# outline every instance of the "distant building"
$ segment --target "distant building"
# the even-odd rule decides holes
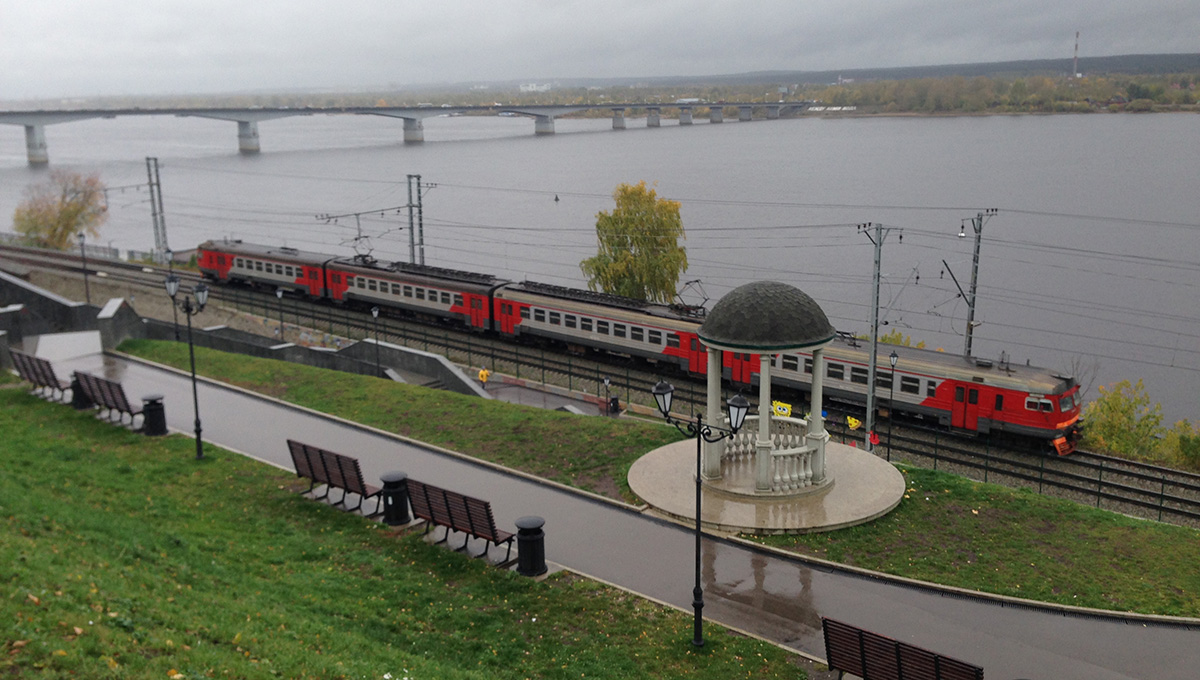
[[[532,93],[546,92],[550,91],[553,86],[549,83],[542,84],[534,83],[529,83],[527,84],[521,84],[519,87],[520,92],[525,93],[534,92]]]

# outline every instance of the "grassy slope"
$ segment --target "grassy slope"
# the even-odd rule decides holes
[[[1200,617],[1200,531],[1132,519],[1065,501],[914,468],[906,471],[910,492],[895,511],[872,524],[840,531],[799,537],[765,537],[760,540],[771,545],[894,574],[971,589],[1089,607]],[[596,490],[623,488],[629,464],[644,452],[678,436],[669,429],[599,418],[580,418],[403,386],[374,379],[206,351],[196,364],[201,372],[321,410],[402,433],[530,472]],[[136,354],[181,367],[186,361],[186,348],[173,343],[137,342],[122,347]]]
[[[710,646],[698,655],[690,649],[690,616],[563,573],[540,584],[422,541],[417,534],[396,537],[377,524],[297,496],[293,475],[211,446],[206,461],[192,460],[193,443],[185,437],[149,439],[12,389],[0,391],[0,567],[0,675],[18,677],[155,678],[182,677],[393,678],[800,677],[793,660],[776,648],[710,627]]]

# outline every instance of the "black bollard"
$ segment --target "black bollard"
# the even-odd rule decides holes
[[[70,387],[72,391],[72,396],[71,405],[78,410],[87,410],[95,407],[94,403],[85,393],[80,384],[78,376],[73,374],[72,381]]]
[[[381,493],[384,509],[384,523],[390,526],[398,526],[408,524],[410,521],[408,492],[407,485],[407,474],[403,472],[390,472],[380,476],[383,484]]]
[[[150,436],[165,436],[168,431],[162,394],[151,394],[143,397],[143,434]]]
[[[536,576],[546,573],[548,569],[545,561],[544,532],[542,528],[545,522],[543,518],[536,516],[525,516],[520,518],[515,522],[518,529],[517,541],[518,545],[518,563],[517,572],[524,576]]]

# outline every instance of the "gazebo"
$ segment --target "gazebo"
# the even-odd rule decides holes
[[[758,416],[748,416],[735,437],[712,443],[704,440],[700,455],[700,485],[696,484],[696,440],[673,443],[650,452],[634,463],[628,475],[629,487],[655,511],[678,520],[696,520],[696,493],[704,495],[701,524],[715,530],[754,533],[795,533],[824,531],[866,522],[887,513],[901,501],[905,487],[903,475],[889,463],[867,451],[831,441],[821,418],[825,375],[824,350],[837,334],[814,299],[791,285],[769,280],[742,285],[722,298],[707,315],[697,334],[707,350],[707,390],[705,422],[724,424],[721,383],[727,357],[740,362],[751,356],[758,356]],[[770,378],[781,353],[811,354],[811,393],[809,413],[803,418],[774,413]]]
[[[822,421],[823,385],[823,349],[836,335],[824,312],[812,298],[794,286],[769,280],[742,285],[721,299],[708,314],[698,333],[708,355],[707,420],[716,423],[721,416],[721,394],[722,358],[725,352],[754,355],[759,357],[759,415],[748,417],[743,428],[733,440],[708,443],[703,458],[703,479],[712,483],[725,478],[725,467],[735,474],[752,461],[754,494],[786,497],[816,492],[833,483],[825,469],[825,451],[829,436]],[[770,372],[779,353],[789,351],[812,352],[811,408],[807,419],[773,415]],[[736,493],[739,485],[735,483],[728,489]]]

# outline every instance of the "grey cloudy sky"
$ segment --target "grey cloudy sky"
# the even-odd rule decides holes
[[[0,0],[0,99],[127,94],[201,93],[298,88],[349,88],[375,85],[580,77],[634,77],[719,74],[763,70],[817,70],[1070,57],[1076,30],[1082,31],[1081,57],[1139,53],[1200,52],[1200,6],[1193,0],[775,0],[723,2],[712,0],[341,0]]]

